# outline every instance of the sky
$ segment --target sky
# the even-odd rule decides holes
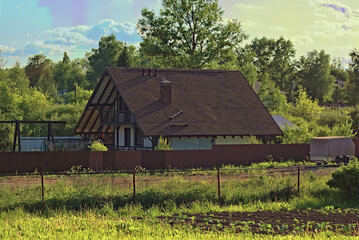
[[[117,39],[136,46],[142,40],[137,33],[136,24],[141,15],[141,9],[146,8],[157,11],[161,8],[161,0],[0,0],[0,54],[7,62],[7,67],[11,67],[18,60],[23,67],[30,56],[42,53],[54,61],[59,61],[62,57],[65,50],[72,59],[83,56],[93,48],[97,48],[101,36],[113,33]],[[279,38],[281,36],[292,41],[297,52],[297,57],[304,55],[315,49],[324,50],[334,58],[341,58],[345,64],[350,60],[349,52],[355,48],[359,48],[359,0],[218,0],[224,12],[224,19],[238,19],[242,24],[243,29],[249,36],[249,41],[257,37]]]

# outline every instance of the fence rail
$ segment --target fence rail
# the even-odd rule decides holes
[[[162,204],[169,204],[172,200],[178,203],[202,200],[207,200],[221,203],[226,202],[247,201],[244,193],[246,184],[258,184],[258,188],[264,187],[260,185],[267,184],[269,189],[262,188],[265,193],[257,192],[257,199],[266,198],[275,199],[292,195],[300,195],[302,190],[307,187],[302,179],[308,173],[329,176],[329,173],[337,169],[339,165],[329,166],[297,166],[281,168],[237,168],[187,169],[147,170],[140,168],[136,168],[131,171],[118,171],[94,172],[90,170],[74,170],[60,173],[42,172],[22,174],[0,174],[0,211],[21,207],[40,209],[49,207],[54,208],[62,206],[68,208],[75,209],[100,205],[106,202],[111,202],[117,206],[123,206],[130,203],[140,203],[145,205]]]

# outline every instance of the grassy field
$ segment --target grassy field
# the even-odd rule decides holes
[[[261,220],[251,223],[256,228],[242,228],[248,223],[241,221],[238,226],[231,222],[230,227],[224,227],[224,223],[211,217],[218,213],[226,212],[230,215],[239,212],[274,211],[281,212],[297,210],[309,211],[315,209],[324,214],[337,214],[344,209],[356,209],[359,205],[355,199],[348,198],[335,189],[331,189],[325,184],[331,177],[330,172],[335,169],[325,169],[301,172],[300,195],[297,195],[297,175],[295,171],[283,171],[279,169],[261,170],[253,170],[264,166],[256,165],[245,170],[234,166],[227,166],[221,169],[221,200],[218,199],[216,170],[193,170],[185,172],[175,172],[137,173],[136,178],[136,204],[134,204],[132,174],[117,173],[94,175],[83,175],[75,174],[55,176],[53,175],[45,176],[45,207],[43,204],[41,194],[41,181],[39,176],[13,176],[0,178],[0,239],[89,239],[246,239],[250,238],[265,239],[295,239],[306,238],[323,239],[329,237],[333,239],[354,238],[359,232],[358,226],[341,224],[328,226],[323,222],[314,223],[312,228],[301,227],[299,220],[297,225],[289,226],[280,234],[275,234],[274,230],[279,231],[279,227]],[[192,224],[187,217],[191,214],[194,221],[194,216],[202,217],[201,224]],[[292,163],[282,163],[282,165],[275,164],[268,167],[288,166]],[[356,217],[357,212],[353,210],[352,216]],[[215,219],[218,223],[212,224]]]

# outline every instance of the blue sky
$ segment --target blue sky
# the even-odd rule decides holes
[[[6,59],[8,68],[18,61],[24,66],[29,56],[40,53],[46,54],[51,60],[58,61],[62,56],[64,51],[68,51],[70,58],[83,57],[85,53],[96,47],[101,36],[114,33],[118,40],[125,41],[129,44],[138,44],[141,39],[137,33],[136,24],[141,15],[141,9],[145,7],[155,10],[161,9],[161,0],[21,0],[0,0],[0,56]],[[264,36],[275,38],[282,36],[294,43],[298,57],[314,49],[323,49],[333,57],[338,57],[348,62],[348,55],[351,50],[359,47],[359,0],[218,0],[225,12],[224,18],[235,18],[242,22],[243,28],[251,39]]]

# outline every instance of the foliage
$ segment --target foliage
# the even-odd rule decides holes
[[[321,102],[332,94],[334,87],[335,77],[329,74],[331,70],[330,65],[330,56],[323,51],[318,52],[317,50],[314,50],[310,52],[309,51],[306,57],[302,56],[299,63],[300,67],[299,74],[303,88],[307,89],[308,95],[319,100]]]
[[[162,137],[164,136],[159,136],[161,137],[159,138],[157,146],[156,145],[155,150],[163,151],[168,150],[172,150],[171,146],[170,148],[170,144],[167,139],[167,138]]]
[[[21,67],[19,62],[17,61],[12,68],[9,69],[7,73],[7,82],[9,86],[13,86],[14,87],[18,90],[20,94],[27,93],[29,92],[29,80],[26,75],[25,70]]]
[[[46,95],[45,95],[41,92],[35,88],[33,88],[30,93],[23,94],[23,95],[19,97],[19,109],[24,120],[41,120],[45,119],[45,113],[52,103],[52,102],[47,99]]]
[[[318,120],[318,124],[322,126],[327,126],[331,128],[335,125],[341,125],[351,121],[351,117],[348,115],[342,112],[335,110],[326,110],[321,113]]]
[[[359,130],[359,104],[357,104],[350,113],[350,116],[353,122],[352,121],[353,126],[353,130],[357,133]]]
[[[279,89],[283,91],[290,92],[291,90],[291,86],[295,71],[295,65],[294,61],[295,51],[293,44],[290,40],[286,40],[282,37],[275,39],[269,39],[265,37],[260,39],[256,38],[247,46],[253,54],[253,63],[256,67],[258,72],[259,78],[262,82],[266,77],[266,75],[269,75],[271,79]]]
[[[266,73],[262,79],[261,86],[259,90],[258,95],[261,100],[266,107],[269,111],[275,111],[273,110],[280,111],[285,111],[287,107],[287,101],[285,95],[277,88],[276,87],[273,81],[271,81]]]
[[[92,94],[92,90],[84,90],[83,88],[79,87],[77,87],[76,90],[76,103],[83,105],[83,107],[84,107],[90,98]],[[61,96],[64,100],[62,101],[67,104],[75,104],[75,91],[70,91],[72,92],[68,92]]]
[[[299,93],[297,98],[296,99],[296,105],[292,110],[291,112],[293,116],[299,117],[307,121],[311,121],[318,120],[321,112],[323,111],[323,108],[318,105],[318,100],[316,99],[312,100],[311,97],[309,97],[307,93],[303,88],[299,88]]]
[[[351,104],[359,104],[359,95],[357,94],[359,91],[359,51],[358,49],[354,49],[350,54],[351,58],[351,61],[349,65],[349,80],[347,84],[346,83],[344,91],[345,89],[346,94],[345,96],[347,101]]]
[[[70,60],[66,52],[64,54],[63,60],[56,63],[54,67],[53,76],[54,80],[57,85],[57,89],[62,95],[64,94],[64,90],[69,91],[73,91],[75,86],[75,84],[83,88],[87,88],[88,82],[86,79],[86,74],[84,70],[82,69],[80,64],[77,60],[71,61]]]
[[[32,87],[36,85],[39,80],[41,76],[45,79],[49,79],[51,77],[52,73],[51,64],[52,66],[52,61],[49,59],[43,54],[39,54],[31,57],[29,57],[27,64],[25,67],[25,70],[26,74],[30,81],[30,87]]]
[[[109,149],[105,146],[104,146],[103,142],[100,140],[95,140],[91,143],[91,147],[90,145],[89,148],[91,151],[106,151]]]
[[[127,47],[126,43],[124,47],[122,50],[119,55],[117,62],[117,66],[120,67],[133,67],[134,65],[134,58],[136,50],[137,49],[133,46]]]
[[[55,124],[53,126],[53,131],[56,137],[57,136],[70,136],[74,135],[74,130],[77,124],[77,123],[81,116],[85,107],[86,102],[82,101],[82,102],[77,104],[59,105],[53,105],[51,106],[46,110],[44,119],[48,119],[54,121],[65,121],[67,125],[63,125]]]
[[[96,49],[92,49],[91,53],[87,53],[87,57],[89,62],[90,69],[87,71],[86,76],[89,82],[90,89],[93,89],[96,84],[98,80],[102,75],[106,67],[113,67],[117,66],[118,59],[120,54],[124,47],[124,43],[115,39],[117,38],[112,34],[109,36],[103,36],[99,42],[99,47]]]
[[[216,0],[163,0],[159,16],[156,16],[155,12],[151,11],[146,8],[142,10],[142,17],[138,22],[138,29],[143,41],[141,44],[141,52],[148,56],[158,58],[159,62],[166,67],[187,68],[202,68],[214,61],[219,61],[221,57],[239,46],[239,45],[246,36],[242,31],[240,23],[235,20],[229,20],[225,24],[222,18],[224,13]]]
[[[6,63],[6,62],[3,57],[0,57],[0,70],[5,67]],[[1,55],[1,51],[0,49],[0,53]]]
[[[347,166],[342,166],[336,171],[332,173],[332,179],[331,179],[326,183],[332,188],[338,188],[338,189],[346,194],[351,197],[358,197],[359,195],[359,163],[357,159],[353,159]]]

